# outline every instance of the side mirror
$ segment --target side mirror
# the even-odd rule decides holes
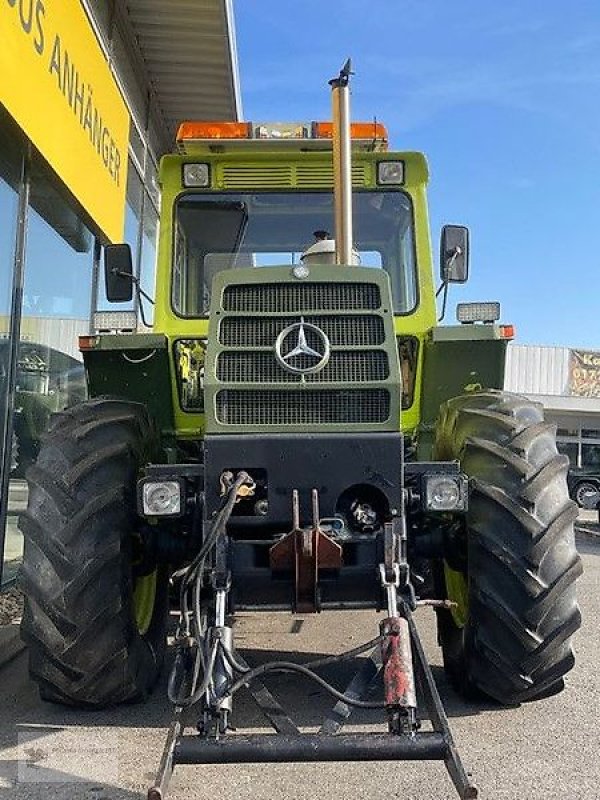
[[[133,294],[133,270],[131,250],[129,244],[115,244],[104,247],[104,260],[106,297],[111,302],[127,302],[132,300]]]
[[[469,229],[463,226],[451,225],[446,225],[442,228],[440,250],[440,276],[443,283],[463,283],[467,281],[469,268]]]

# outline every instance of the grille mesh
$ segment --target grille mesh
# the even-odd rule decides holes
[[[332,164],[325,162],[310,165],[306,164],[271,164],[265,165],[249,164],[227,165],[222,168],[220,183],[224,189],[240,189],[249,188],[254,190],[259,189],[300,188],[331,188],[333,184],[333,169]],[[368,164],[353,164],[352,169],[352,182],[355,189],[367,186],[369,182]]]
[[[251,187],[255,189],[264,188],[293,187],[293,172],[291,166],[285,165],[269,165],[268,167],[256,166],[227,166],[223,168],[223,188],[230,189],[240,189]]]
[[[387,355],[383,350],[373,351],[333,351],[327,365],[317,373],[305,375],[304,380],[308,383],[356,383],[386,380],[390,374]],[[301,377],[285,370],[277,362],[273,353],[267,352],[245,352],[241,353],[225,352],[218,357],[217,378],[224,383],[301,383]],[[314,358],[303,365],[299,360],[293,361],[296,367],[311,367],[314,363]]]
[[[243,426],[288,426],[330,424],[357,424],[380,423],[387,421],[390,411],[389,393],[385,390],[373,389],[343,390],[259,390],[235,390],[229,389],[218,392],[216,398],[216,409],[217,419],[221,424]]]
[[[392,399],[388,384],[393,366],[385,349],[386,339],[380,285],[374,281],[291,281],[286,282],[232,284],[225,286],[220,297],[222,305],[217,330],[218,350],[211,368],[216,381],[213,407],[218,424],[246,429],[287,427],[300,429],[329,425],[360,425],[389,424]],[[323,338],[309,326],[314,325],[324,333],[332,347],[328,364],[318,372],[301,375],[287,371],[278,363],[274,350],[278,335],[292,324],[298,327],[281,342],[282,354],[296,368],[314,368],[316,355],[292,354],[302,341],[318,355],[324,352]],[[301,319],[306,323],[301,334],[298,325]]]
[[[382,318],[374,315],[332,316],[316,316],[304,315],[305,322],[317,325],[328,337],[332,346],[361,346],[370,347],[382,345],[384,341],[384,328]],[[241,348],[248,347],[272,347],[279,333],[285,328],[299,321],[297,317],[227,317],[221,321],[219,332],[219,341],[222,346]]]
[[[377,310],[381,304],[380,292],[377,284],[361,283],[311,283],[295,284],[279,283],[275,284],[260,284],[234,285],[226,287],[223,294],[223,307],[225,311],[249,313],[287,313],[311,311],[334,311]]]

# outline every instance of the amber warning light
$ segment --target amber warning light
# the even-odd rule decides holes
[[[190,152],[190,146],[201,143],[214,143],[218,140],[224,144],[244,140],[275,143],[300,143],[306,144],[326,141],[331,144],[333,127],[332,122],[289,123],[199,122],[189,121],[180,124],[176,139],[178,149],[185,154]],[[385,126],[377,122],[353,122],[351,126],[351,139],[355,145],[380,152],[387,150],[388,135]]]

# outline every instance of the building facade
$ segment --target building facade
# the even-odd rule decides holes
[[[77,336],[89,332],[92,312],[106,307],[101,269],[103,246],[123,240],[131,245],[136,273],[144,290],[152,295],[160,194],[157,177],[159,156],[171,149],[176,122],[185,118],[237,120],[240,116],[238,77],[231,0],[210,0],[194,4],[181,0],[16,0],[0,4],[0,69],[3,76],[0,87],[0,445],[0,586],[14,580],[22,552],[22,538],[16,522],[27,501],[25,472],[35,459],[50,414],[85,398],[86,387]]]
[[[559,450],[569,456],[572,465],[579,467],[597,467],[600,473],[600,351],[595,351],[570,348],[511,344],[508,349],[505,378],[505,389],[526,395],[544,406],[546,419],[556,424]]]

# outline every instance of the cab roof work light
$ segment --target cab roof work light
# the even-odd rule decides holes
[[[190,121],[181,123],[178,130],[176,140],[177,152],[186,155],[191,155],[217,146],[230,148],[243,141],[247,148],[249,140],[262,147],[266,141],[272,146],[312,149],[332,148],[332,122],[286,123],[216,122]],[[385,126],[377,122],[355,122],[350,125],[352,145],[358,149],[380,152],[387,151],[388,136]]]

